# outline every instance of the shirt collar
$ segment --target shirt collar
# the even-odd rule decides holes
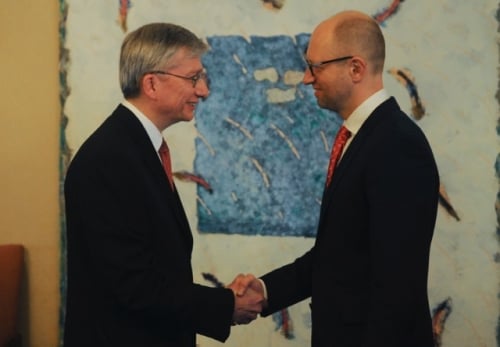
[[[162,133],[158,129],[151,121],[148,117],[143,114],[140,110],[127,100],[123,100],[121,104],[131,111],[137,118],[141,123],[146,131],[157,153],[158,152],[163,140]]]
[[[366,120],[379,105],[385,101],[390,97],[385,89],[381,89],[373,94],[369,97],[354,110],[344,122],[343,124],[352,134],[351,138],[354,137],[361,127]]]

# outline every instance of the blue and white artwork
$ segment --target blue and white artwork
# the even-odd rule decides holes
[[[203,61],[209,73],[210,97],[198,108],[196,127],[199,133],[196,143],[195,172],[205,178],[212,188],[212,192],[198,186],[198,228],[200,232],[238,233],[248,235],[303,236],[314,236],[325,179],[332,139],[341,120],[336,114],[318,107],[310,86],[301,83],[305,65],[303,54],[309,39],[309,34],[301,34],[293,37],[284,35],[267,37],[251,36],[249,40],[239,36],[216,36],[207,38],[210,48]]]
[[[431,249],[428,288],[438,347],[499,347],[500,335],[499,277],[500,269],[499,235],[499,149],[498,51],[499,5],[497,0],[470,1],[466,0],[339,0],[335,1],[303,0],[126,0],[59,0],[61,11],[61,87],[62,117],[61,170],[89,134],[98,127],[122,99],[118,81],[118,61],[121,42],[127,33],[149,22],[172,22],[187,27],[207,43],[209,50],[203,58],[210,84],[210,97],[197,105],[194,121],[171,126],[163,133],[171,147],[173,172],[194,174],[203,184],[177,178],[176,185],[192,229],[194,241],[192,260],[195,282],[212,286],[207,277],[226,285],[239,273],[252,273],[258,276],[294,260],[313,246],[331,146],[340,123],[337,114],[319,108],[311,87],[301,84],[305,67],[303,54],[312,31],[318,23],[339,11],[353,8],[371,14],[380,24],[386,40],[386,60],[384,86],[428,137],[438,165],[443,200],[440,205]],[[302,347],[310,345],[311,322],[309,301],[305,300],[269,318],[260,318],[248,326],[233,326],[229,339],[223,344],[198,335],[198,347]],[[61,276],[61,289],[65,287],[65,277]],[[64,232],[61,250],[64,258]]]

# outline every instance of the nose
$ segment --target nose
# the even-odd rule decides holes
[[[314,82],[315,78],[311,71],[307,66],[305,69],[305,70],[302,82],[306,85],[311,84]]]
[[[210,92],[207,79],[202,78],[196,83],[195,88],[195,92],[197,96],[201,98],[207,98]]]

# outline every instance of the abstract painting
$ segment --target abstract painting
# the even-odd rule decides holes
[[[111,1],[89,0],[59,0],[61,12],[60,32],[61,130],[61,183],[69,161],[85,139],[110,113],[122,99],[118,82],[118,58],[121,42],[127,33],[144,24],[152,22],[173,22],[187,27],[203,39],[210,48],[203,58],[211,90],[210,96],[198,105],[194,122],[175,125],[163,133],[170,145],[176,182],[194,234],[193,268],[196,282],[216,286],[230,282],[237,273],[263,274],[300,256],[313,245],[331,144],[341,122],[337,115],[318,107],[310,86],[301,83],[305,66],[303,57],[311,32],[319,22],[343,9],[356,9],[371,14],[379,23],[388,43],[384,86],[428,137],[438,164],[441,182],[439,212],[431,251],[429,292],[436,346],[500,346],[499,288],[500,259],[499,244],[499,188],[500,166],[498,143],[499,127],[498,50],[499,7],[497,1],[435,0],[376,0],[303,1],[297,0],[221,0],[214,2],[199,0],[127,0]],[[234,327],[225,346],[309,346],[311,323],[307,300],[265,319],[260,318],[250,325]],[[64,214],[62,215],[61,286],[61,325],[64,320],[65,266]],[[216,341],[199,336],[199,347],[223,346]]]

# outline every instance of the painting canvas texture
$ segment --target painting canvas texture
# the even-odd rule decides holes
[[[384,81],[387,90],[425,133],[434,151],[441,179],[441,199],[431,252],[429,282],[430,307],[439,333],[438,346],[499,346],[499,256],[498,205],[500,163],[498,159],[498,5],[497,1],[435,0],[406,1],[376,0],[301,1],[231,0],[144,0],[138,1],[60,0],[61,82],[61,183],[69,161],[82,143],[122,100],[118,79],[118,59],[121,42],[128,32],[150,22],[172,22],[186,27],[203,39],[210,48],[203,58],[211,89],[211,95],[197,107],[195,121],[175,125],[164,131],[171,150],[177,187],[185,207],[194,236],[193,266],[196,283],[213,285],[210,275],[227,284],[238,273],[261,274],[298,258],[313,245],[331,146],[341,120],[336,114],[318,107],[311,88],[301,83],[305,66],[303,54],[312,31],[319,22],[341,10],[356,9],[372,15],[380,24],[386,39],[387,53]],[[250,325],[235,327],[225,346],[309,346],[311,323],[307,300],[267,318],[261,318]],[[61,272],[65,272],[64,216],[61,216],[62,259]],[[219,342],[198,336],[199,347],[223,346]],[[66,280],[62,275],[61,325],[64,320],[64,295]]]

